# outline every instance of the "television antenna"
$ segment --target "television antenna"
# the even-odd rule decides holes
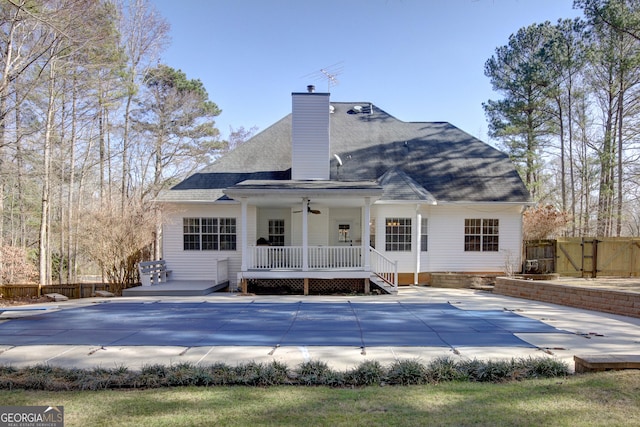
[[[306,79],[310,78],[316,81],[321,81],[326,80],[327,84],[327,92],[329,92],[331,87],[337,86],[339,84],[339,80],[337,78],[344,70],[344,63],[345,62],[341,61],[337,63],[327,67],[322,68],[318,71],[312,72],[302,77]]]

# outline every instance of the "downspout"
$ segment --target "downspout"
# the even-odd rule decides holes
[[[416,243],[415,269],[414,272],[414,285],[417,285],[419,282],[419,274],[421,266],[421,236],[422,216],[420,212],[420,205],[416,203],[416,216],[415,214],[416,222],[416,227],[414,227],[416,235],[414,240]]]

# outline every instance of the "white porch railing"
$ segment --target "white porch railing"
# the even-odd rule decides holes
[[[361,247],[357,246],[323,246],[319,247],[308,247],[309,258],[308,261],[310,269],[362,269],[363,265],[361,257]]]
[[[269,270],[280,269],[303,270],[303,246],[251,246],[249,249],[248,269],[257,270]],[[362,248],[358,246],[310,246],[308,249],[308,267],[310,270],[337,269],[352,269],[359,270],[363,269],[362,252]]]
[[[295,270],[302,269],[303,250],[303,246],[251,246],[249,249],[249,259],[247,265],[249,269],[265,270],[280,269],[293,269]]]
[[[372,272],[374,273],[384,281],[396,289],[398,285],[398,263],[387,258],[381,253],[370,246],[370,259]]]

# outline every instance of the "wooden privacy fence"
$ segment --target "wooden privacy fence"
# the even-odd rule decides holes
[[[588,238],[565,238],[557,239],[557,273],[565,276],[582,277],[615,276],[619,277],[640,276],[640,238]]]
[[[556,249],[556,244],[555,240],[539,240],[535,241],[525,241],[524,248],[524,258],[523,273],[535,273],[542,274],[555,273]]]
[[[80,284],[74,284],[52,285],[42,286],[40,291],[41,295],[49,293],[58,293],[66,296],[71,299],[90,297],[96,291],[102,290],[109,291],[109,284],[101,283],[84,283]],[[25,285],[17,285],[19,284],[9,285],[5,284],[0,286],[0,295],[4,298],[34,298],[38,296],[38,285],[33,284]]]
[[[564,276],[587,278],[593,278],[605,276],[620,277],[640,277],[640,237],[614,237],[606,238],[584,237],[575,238],[560,238],[552,240],[525,242],[524,264],[523,268],[525,272],[541,273],[550,273],[554,272]]]

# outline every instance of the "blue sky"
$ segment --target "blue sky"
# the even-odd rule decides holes
[[[203,82],[211,98],[223,111],[215,122],[225,138],[230,128],[257,126],[262,131],[291,111],[291,92],[305,91],[307,84],[315,84],[318,91],[327,91],[327,81],[320,77],[322,68],[337,73],[338,84],[330,88],[332,101],[371,102],[402,121],[446,121],[487,142],[487,123],[481,103],[500,96],[492,90],[484,71],[485,61],[520,28],[531,24],[579,16],[581,11],[572,9],[573,0],[149,0],[171,25],[171,45],[162,55],[161,61]]]

